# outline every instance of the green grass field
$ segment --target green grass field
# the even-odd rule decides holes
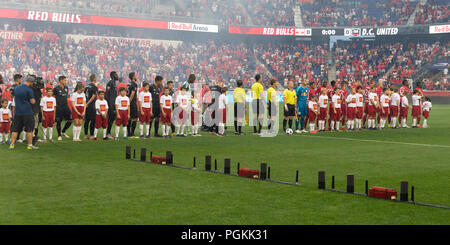
[[[36,151],[27,151],[24,144],[18,144],[13,152],[5,145],[0,145],[0,224],[235,224],[404,224],[450,224],[450,210],[427,207],[317,190],[317,171],[326,170],[328,188],[331,184],[331,176],[336,175],[336,189],[345,190],[345,174],[355,173],[355,192],[364,193],[364,180],[369,179],[369,186],[373,185],[400,189],[400,181],[405,180],[416,187],[415,197],[416,201],[450,206],[450,106],[435,105],[432,111],[428,129],[410,129],[375,131],[325,133],[314,135],[282,135],[272,138],[263,138],[249,134],[245,136],[236,136],[232,134],[233,127],[228,127],[229,137],[210,136],[164,139],[105,141],[88,141],[76,143],[66,139],[55,144],[39,144],[40,149]],[[271,168],[271,179],[294,181],[296,169],[300,172],[299,186],[285,185],[204,172],[204,157],[208,153],[218,160],[219,169],[223,170],[223,159],[229,157],[232,162],[232,172],[236,172],[236,163],[240,161],[241,167],[258,168],[261,162],[267,162]],[[177,165],[192,166],[192,158],[196,155],[198,170],[188,170],[124,160],[125,145],[138,149],[145,146],[156,155],[172,150]]]

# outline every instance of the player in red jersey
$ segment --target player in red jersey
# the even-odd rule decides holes
[[[322,88],[327,88],[328,83],[327,81],[323,81],[322,85],[318,86],[315,92],[316,95],[320,96],[322,92]]]
[[[365,100],[364,107],[363,125],[363,129],[365,127],[367,119],[369,112],[368,107],[369,109],[369,95],[371,91],[371,88],[374,87],[375,83],[375,82],[372,78],[369,83],[370,84],[366,86],[364,90],[364,102]]]
[[[383,94],[383,82],[381,81],[379,81],[376,88],[376,93],[379,99]],[[380,105],[378,108],[377,114],[378,113],[377,120],[378,126],[380,123],[380,114],[382,114],[382,109]]]
[[[330,82],[332,88],[327,91],[327,95],[329,99],[329,108],[331,108],[332,98],[335,93],[336,87],[336,82],[334,80]],[[332,122],[332,120],[334,117],[334,110],[331,109],[327,112],[329,113],[328,122],[328,130],[330,130],[335,127],[333,127],[331,126]]]
[[[401,98],[401,102],[402,101],[404,100],[402,99],[405,95],[405,92],[408,92],[408,95],[410,91],[409,84],[408,80],[403,80],[402,83],[403,86],[399,89],[399,94]],[[403,116],[402,113],[400,113],[399,118],[399,125],[402,124],[402,120]],[[408,96],[407,94],[406,96]]]
[[[344,126],[346,125],[347,113],[347,105],[345,102],[348,96],[348,92],[347,87],[348,89],[348,83],[347,81],[343,81],[341,89],[341,101],[343,102],[341,106],[342,116],[341,115],[341,120],[342,126]]]
[[[422,82],[418,82],[417,85],[416,90],[420,93],[418,94],[422,97],[420,98],[424,98],[424,91],[422,90],[423,84]],[[417,122],[418,126],[419,127],[423,127],[420,124],[421,119],[421,115],[420,113],[417,119],[419,121]],[[420,104],[419,107],[420,105],[420,110],[422,110],[423,100],[424,99],[420,99],[419,104]]]

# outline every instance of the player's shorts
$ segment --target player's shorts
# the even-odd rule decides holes
[[[420,106],[413,106],[412,109],[412,117],[415,118],[419,117],[420,115]]]
[[[428,119],[429,115],[429,111],[424,110],[423,113],[424,118],[427,119]]]
[[[199,124],[200,120],[200,113],[198,112],[191,111],[191,125],[195,125]]]
[[[95,126],[96,129],[103,128],[107,128],[108,126],[108,118],[104,118],[100,115],[96,115]]]
[[[262,100],[260,99],[254,99],[252,102],[252,106],[253,114],[262,115],[264,114],[264,105]]]
[[[390,108],[390,113],[391,117],[398,117],[399,112],[398,110],[398,106],[395,106],[391,105]]]
[[[407,118],[409,109],[408,107],[401,107],[400,114],[402,118]]]
[[[306,104],[302,105],[301,105],[297,107],[297,115],[302,117],[306,117],[308,114],[308,109]]]
[[[82,119],[80,120],[84,119],[84,117],[79,115],[74,111],[76,110],[72,110],[72,118],[75,119]],[[76,106],[77,111],[82,114],[84,109],[84,107],[82,106]]]
[[[369,114],[369,103],[367,100],[364,104],[364,114]]]
[[[377,108],[376,109],[374,105],[368,105],[368,113],[369,117],[374,117],[376,116]]]
[[[163,123],[170,124],[171,122],[171,109],[167,108],[165,108],[161,109],[165,112],[165,117],[163,113],[161,113],[161,122]]]
[[[314,123],[315,122],[317,117],[315,113],[309,110],[308,113],[308,119],[310,123]]]
[[[356,113],[355,117],[358,119],[362,119],[363,118],[363,114],[364,108],[362,107],[356,107]]]
[[[116,125],[119,126],[127,126],[128,124],[128,110],[118,110],[119,114],[116,118]],[[118,116],[120,115],[120,120]]]
[[[245,114],[245,112],[244,103],[236,102],[234,104],[234,117],[237,118],[244,118]]]
[[[331,103],[330,101],[329,105],[330,111],[329,109],[328,113],[331,119],[333,116],[334,111],[330,108],[332,108]]]
[[[389,113],[389,107],[382,107],[380,112],[380,116],[381,118],[385,118],[388,117]]]
[[[57,105],[56,110],[56,116],[57,120],[65,120],[69,121],[72,120],[72,113],[68,106],[67,105],[60,108]]]
[[[339,120],[341,116],[341,108],[336,108],[336,110],[335,108],[336,112],[335,114],[333,110],[333,114],[331,115],[332,117],[331,119],[334,121],[339,121]]]
[[[327,108],[322,108],[321,106],[319,116],[319,118],[317,119],[322,120],[326,120],[327,118]]]
[[[294,117],[295,115],[295,105],[287,104],[287,110],[288,111],[284,110],[284,116],[287,117],[292,117],[290,116]]]
[[[0,133],[4,133],[6,134],[10,133],[10,122],[1,122],[0,125]]]
[[[142,108],[142,110],[144,114],[143,116],[142,113],[139,113],[139,121],[142,123],[149,123],[151,120],[151,108]]]
[[[189,115],[188,115],[187,111],[180,108],[180,110],[178,116],[179,122],[185,124],[183,123],[187,122],[188,118]]]
[[[151,119],[158,118],[162,117],[161,116],[161,110],[160,105],[153,105],[152,112],[152,114]]]
[[[219,122],[224,123],[226,123],[227,117],[227,110],[225,109],[219,109]]]
[[[268,104],[268,115],[269,117],[276,116],[277,116],[278,112],[278,104],[277,102],[273,102],[269,101]]]
[[[47,112],[44,111],[43,113],[44,119],[42,122],[43,129],[44,128],[50,128],[54,126],[55,111],[51,111]]]
[[[130,106],[130,117],[131,119],[135,119],[139,118],[139,114],[140,114],[138,111],[137,105],[133,103],[131,103]]]
[[[12,129],[10,130],[13,132],[18,133],[24,131],[29,133],[33,131],[34,129],[34,119],[33,115],[19,115],[21,116],[15,115]]]
[[[356,107],[347,107],[346,111],[346,115],[348,120],[352,120],[355,119],[356,115]]]

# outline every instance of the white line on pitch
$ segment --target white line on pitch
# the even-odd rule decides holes
[[[386,141],[374,140],[362,139],[346,138],[342,137],[322,136],[302,135],[301,136],[305,137],[318,138],[322,138],[337,139],[354,141],[373,142],[380,143],[399,144],[410,145],[417,146],[436,147],[446,148],[450,148],[450,146],[448,145],[442,145],[426,144],[410,143],[404,142]]]

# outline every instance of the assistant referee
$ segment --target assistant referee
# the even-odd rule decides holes
[[[259,134],[261,133],[262,123],[264,116],[264,100],[262,99],[264,91],[264,87],[261,83],[262,79],[260,74],[255,75],[255,83],[251,86],[252,96],[253,123],[254,133],[255,134]],[[257,125],[259,126],[258,131],[257,130]]]

